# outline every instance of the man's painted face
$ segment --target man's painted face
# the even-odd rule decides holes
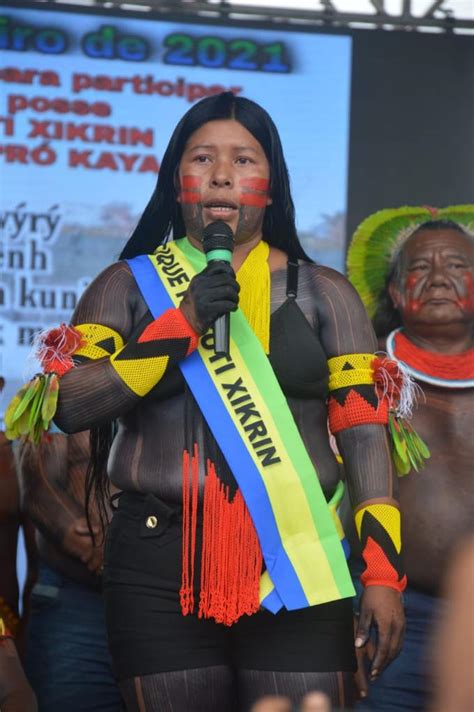
[[[421,230],[409,238],[402,251],[402,273],[399,283],[390,285],[390,293],[395,306],[399,309],[404,324],[434,324],[470,321],[474,318],[474,241],[457,231],[449,229]]]
[[[180,203],[188,237],[201,242],[204,227],[213,221],[222,220],[232,228],[237,243],[244,243],[260,236],[266,207],[272,203],[269,196],[270,170],[268,161],[260,144],[239,122],[232,120],[217,120],[206,123],[190,136],[185,148],[178,170],[178,202]]]

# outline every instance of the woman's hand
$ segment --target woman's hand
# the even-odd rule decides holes
[[[369,675],[371,680],[375,680],[386,666],[398,655],[402,646],[405,628],[405,617],[402,600],[402,596],[399,592],[392,588],[384,586],[373,585],[366,588],[361,596],[359,618],[356,629],[356,636],[355,643],[356,649],[361,649],[368,643],[372,626],[376,629],[376,641]]]
[[[372,662],[375,654],[375,646],[373,640],[369,637],[367,643],[361,647],[356,647],[355,651],[357,663],[357,669],[354,678],[355,685],[358,698],[361,699],[367,697],[369,689],[369,684],[366,673],[367,665],[366,661]],[[354,616],[354,634],[357,635],[358,620],[358,616]]]
[[[214,262],[209,265],[192,279],[179,308],[192,328],[201,335],[207,331],[217,318],[228,312],[236,310],[238,306],[240,286],[236,280],[234,271],[230,264],[223,262]]]

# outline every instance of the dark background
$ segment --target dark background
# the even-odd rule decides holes
[[[474,202],[474,37],[468,36],[409,32],[353,31],[353,51],[348,194],[347,238],[351,236],[359,223],[371,213],[383,208],[427,204],[437,207]]]

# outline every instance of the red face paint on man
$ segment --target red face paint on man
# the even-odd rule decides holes
[[[434,230],[419,230],[409,239],[403,248],[402,263],[402,274],[399,283],[391,285],[391,293],[395,306],[400,310],[405,326],[409,328],[417,323],[435,326],[441,323],[456,323],[472,319],[474,306],[474,282],[473,278],[474,258],[474,240],[454,229],[447,228]]]
[[[463,275],[463,279],[465,287],[465,297],[459,298],[459,307],[464,311],[469,314],[474,314],[474,276],[471,271]]]

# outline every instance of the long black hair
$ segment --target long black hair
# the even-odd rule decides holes
[[[409,239],[421,231],[454,230],[458,232],[466,237],[470,237],[460,224],[450,220],[441,220],[428,221],[419,225],[399,247],[392,256],[389,268],[384,285],[378,297],[376,310],[373,319],[373,325],[377,337],[382,338],[386,336],[394,330],[402,325],[402,320],[399,311],[394,305],[389,292],[389,287],[391,283],[400,284],[403,271],[403,251]]]
[[[120,259],[132,258],[138,255],[151,253],[171,236],[177,239],[183,237],[186,233],[180,205],[176,199],[176,175],[186,144],[193,133],[209,121],[232,119],[240,123],[261,145],[270,166],[270,195],[273,203],[266,208],[262,230],[263,238],[267,243],[284,251],[291,257],[310,261],[299,241],[296,230],[294,205],[292,199],[288,172],[277,128],[268,113],[256,103],[248,99],[236,96],[231,92],[224,92],[204,99],[193,106],[181,119],[174,130],[161,163],[158,180],[154,191],[135,229],[120,255]]]

